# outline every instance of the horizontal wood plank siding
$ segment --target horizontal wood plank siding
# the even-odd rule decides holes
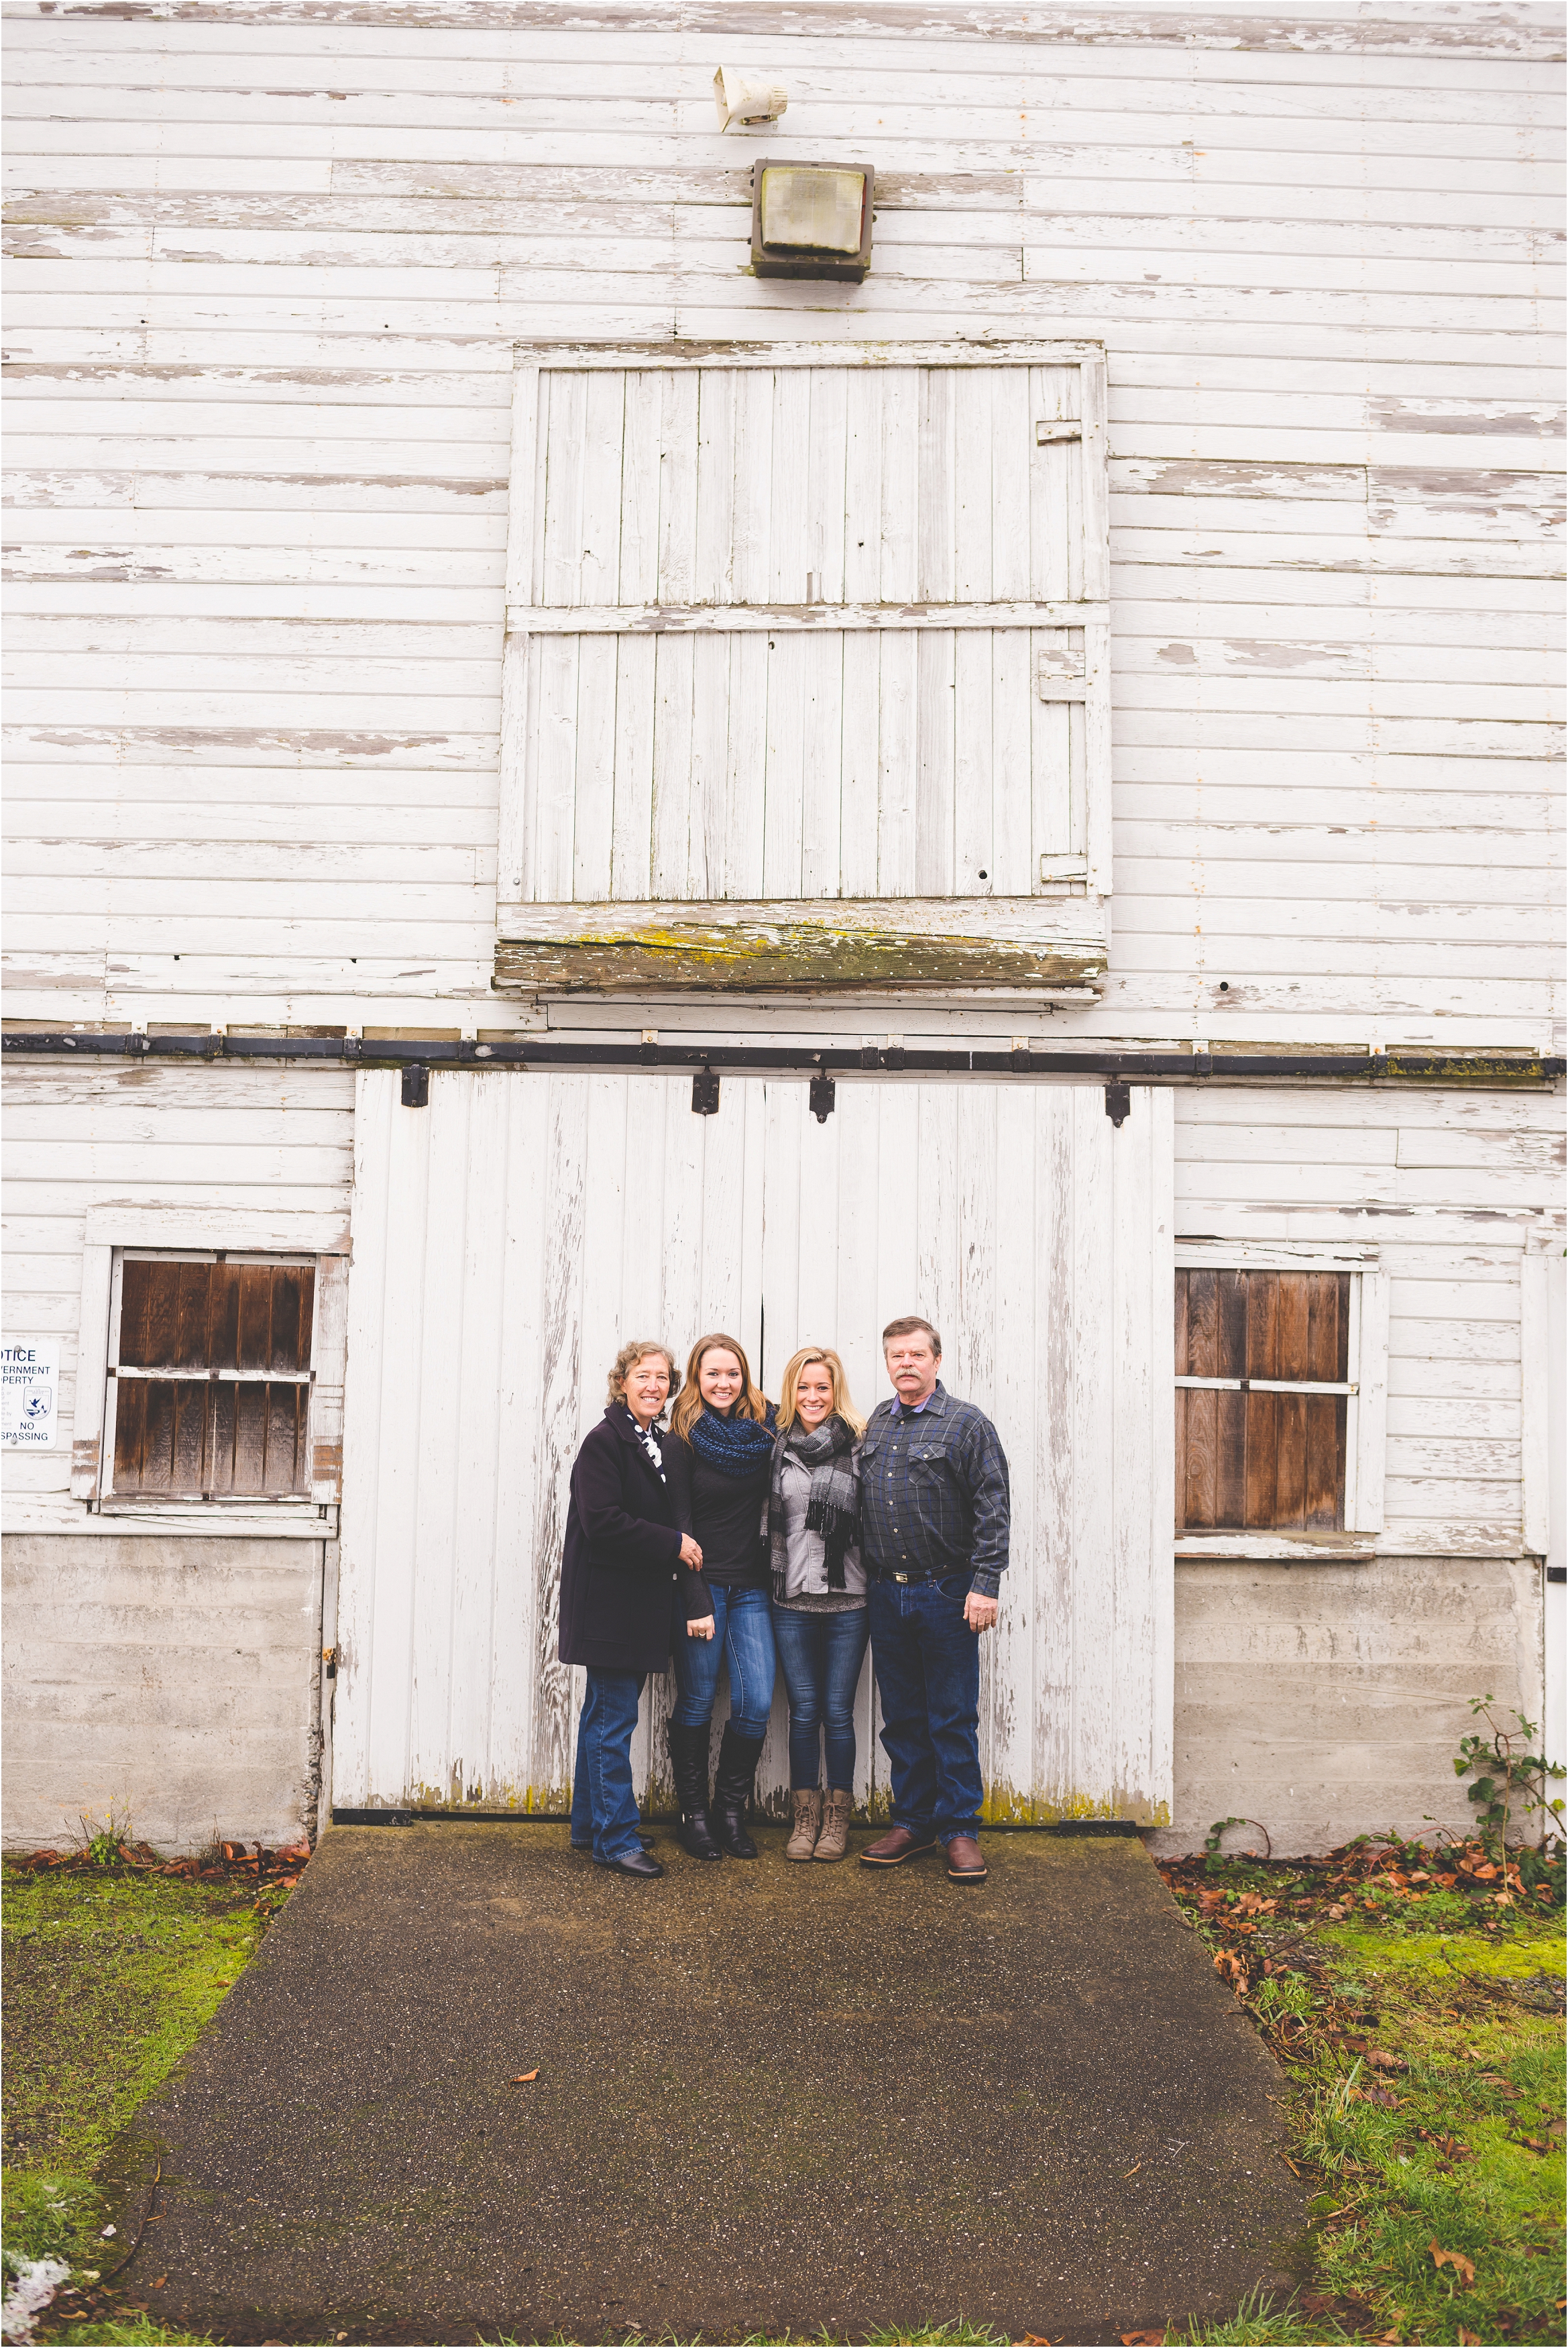
[[[1175,1109],[1176,1236],[1246,1247],[1272,1241],[1329,1251],[1349,1243],[1371,1250],[1389,1285],[1384,1550],[1517,1551],[1522,1540],[1521,1269],[1534,1232],[1552,1229],[1560,1215],[1563,1149],[1559,1101],[1548,1096],[1508,1098],[1431,1090],[1398,1099],[1363,1093],[1336,1097],[1285,1086],[1177,1093]]]
[[[4,1160],[5,1192],[4,1319],[6,1331],[59,1340],[61,1379],[56,1447],[6,1454],[7,1525],[60,1531],[78,1528],[86,1513],[69,1495],[85,1253],[90,1216],[95,1241],[138,1246],[186,1244],[237,1248],[264,1217],[267,1253],[310,1252],[289,1241],[291,1228],[346,1249],[352,1166],[353,1072],[343,1070],[286,1071],[264,1066],[180,1069],[105,1066],[61,1070],[46,1064],[7,1071]],[[309,1303],[293,1296],[294,1331],[264,1327],[256,1295],[247,1316],[244,1291],[299,1278],[256,1269],[196,1265],[189,1270],[233,1290],[235,1357],[231,1365],[222,1301],[212,1336],[220,1367],[256,1368],[280,1415],[294,1406],[263,1372],[294,1367],[291,1355],[303,1343],[308,1365],[316,1282]],[[128,1263],[132,1315],[122,1332],[126,1360],[180,1367],[197,1342],[195,1334],[147,1323],[138,1308],[150,1267]],[[280,1453],[260,1480],[266,1490],[302,1488],[309,1479],[302,1456],[282,1467]],[[101,1329],[107,1345],[108,1298],[105,1286]],[[159,1382],[162,1396],[180,1391],[175,1382]]]
[[[1541,1044],[1555,1008],[1553,856],[1559,630],[1559,69],[1543,13],[1254,16],[1245,35],[1201,12],[1030,20],[935,6],[848,28],[807,8],[754,28],[792,91],[783,139],[865,156],[878,175],[874,266],[863,288],[760,283],[745,274],[751,142],[715,135],[704,67],[654,14],[429,8],[309,18],[264,0],[211,16],[132,16],[90,4],[69,14],[16,6],[8,28],[12,541],[10,952],[14,1014],[49,1019],[522,1019],[490,998],[512,341],[1082,335],[1108,345],[1116,915],[1104,1000],[1070,1015],[1081,1034]],[[958,831],[939,874],[861,871],[878,747],[850,731],[860,810],[793,885],[926,892],[1022,852],[992,816]],[[770,843],[686,822],[681,847],[739,892]],[[790,463],[825,460],[808,429]],[[601,886],[568,866],[563,895]]]

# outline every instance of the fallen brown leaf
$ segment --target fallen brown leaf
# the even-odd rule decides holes
[[[1458,2331],[1458,2339],[1462,2348],[1479,2348],[1481,2336],[1460,2326]]]
[[[151,2287],[155,2291],[163,2289],[167,2283],[168,2278],[166,2274],[154,2279]]]
[[[1446,2265],[1452,2269],[1457,2278],[1465,2288],[1470,2288],[1474,2282],[1476,2271],[1473,2262],[1462,2254],[1439,2246],[1434,2236],[1430,2242],[1430,2250],[1435,2266],[1440,2271]]]
[[[1404,2059],[1395,2054],[1373,2048],[1368,2052],[1365,2059],[1370,2065],[1380,2069],[1401,2073],[1408,2071],[1409,2065]]]
[[[1166,2335],[1164,2330],[1144,2331],[1130,2333],[1119,2335],[1122,2348],[1163,2348]]]
[[[511,2084],[527,2084],[536,2080],[540,2075],[537,2068],[527,2074],[518,2075],[512,2079]]]

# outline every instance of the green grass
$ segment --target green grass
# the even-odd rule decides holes
[[[210,2335],[197,2335],[164,2328],[149,2317],[128,2318],[124,2320],[45,2326],[38,2336],[51,2343],[79,2343],[87,2348],[89,2343],[102,2343],[102,2348],[210,2348]]]
[[[1293,2158],[1313,2186],[1311,2236],[1317,2297],[1334,2305],[1248,2303],[1230,2321],[1178,2335],[1216,2348],[1232,2343],[1307,2343],[1389,2333],[1403,2342],[1562,2342],[1563,2327],[1563,2085],[1561,2021],[1485,1986],[1517,1982],[1522,2000],[1543,1976],[1561,1981],[1565,1953],[1560,1910],[1549,1925],[1532,1917],[1494,1939],[1469,1931],[1455,1939],[1409,1927],[1379,1931],[1369,1920],[1317,1929],[1311,1939],[1322,1978],[1286,1969],[1254,1982],[1249,2005],[1269,2030],[1292,2080]],[[1408,2068],[1382,2071],[1366,2059],[1372,2050],[1397,2055]],[[1433,2260],[1432,2245],[1471,2262],[1475,2272]],[[1521,2141],[1526,2136],[1553,2147],[1542,2155]]]
[[[0,1875],[5,2039],[3,2242],[6,2260],[59,2257],[83,2282],[97,2271],[107,2277],[124,2250],[118,2238],[101,2239],[108,2212],[95,2177],[104,2155],[135,2112],[187,2053],[253,1952],[264,1926],[253,1886],[200,1883],[116,1869],[40,1874],[6,1867]],[[40,2327],[42,2336],[68,2341],[175,2343],[186,2339],[128,2311],[103,2320]],[[264,1893],[261,1904],[270,1913],[277,1896]]]

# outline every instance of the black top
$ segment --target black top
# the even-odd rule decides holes
[[[772,1467],[771,1454],[764,1453],[755,1469],[744,1478],[729,1476],[712,1467],[686,1443],[671,1437],[665,1442],[665,1466],[680,1526],[692,1534],[703,1551],[702,1580],[727,1589],[771,1587],[769,1555],[763,1528],[768,1502]]]
[[[667,1666],[674,1635],[683,1635],[683,1621],[712,1611],[702,1577],[681,1565],[672,1481],[661,1480],[625,1408],[616,1405],[587,1436],[572,1470],[561,1579],[559,1652],[562,1662],[637,1673],[660,1672]],[[684,1448],[662,1437],[665,1458]]]

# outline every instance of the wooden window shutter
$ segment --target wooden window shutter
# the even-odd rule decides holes
[[[516,379],[504,673],[497,984],[553,992],[650,986],[747,991],[1024,986],[1081,994],[1103,975],[1111,881],[1109,561],[1104,355],[1094,345],[833,345],[525,354]]]
[[[190,1498],[305,1495],[311,1488],[310,1427],[316,1275],[314,1264],[140,1255],[127,1252],[119,1266],[118,1335],[111,1369],[113,1386],[112,1493]]]
[[[1179,1269],[1175,1275],[1175,1522],[1177,1530],[1332,1530],[1345,1526],[1352,1274],[1337,1271]]]

